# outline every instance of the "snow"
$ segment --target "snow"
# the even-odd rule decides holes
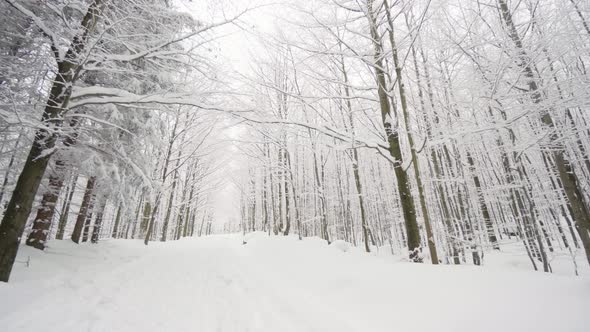
[[[244,246],[240,235],[221,235],[163,243],[151,243],[147,248],[138,240],[107,240],[95,245],[86,244],[77,246],[69,241],[51,241],[45,253],[22,246],[10,283],[0,285],[0,325],[3,331],[143,331],[339,331],[454,331],[587,331],[590,319],[586,312],[590,304],[590,280],[587,276],[575,277],[523,271],[516,267],[435,266],[401,262],[390,256],[363,253],[361,249],[339,242],[329,245],[317,238],[269,237],[262,232],[246,235]],[[30,268],[24,265],[30,256]]]
[[[351,247],[349,243],[345,241],[341,240],[336,240],[331,243],[331,246],[343,252],[347,252],[350,251]]]

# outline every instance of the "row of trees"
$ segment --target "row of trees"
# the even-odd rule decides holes
[[[503,243],[522,242],[535,269],[551,270],[550,256],[564,253],[574,257],[581,251],[590,263],[590,191],[589,131],[588,122],[590,35],[586,14],[590,9],[585,1],[510,0],[458,1],[319,0],[293,4],[290,16],[277,24],[276,33],[262,41],[265,51],[250,75],[258,114],[247,119],[268,126],[253,126],[249,144],[245,144],[249,179],[240,183],[242,223],[246,229],[288,234],[294,230],[301,236],[318,235],[329,242],[339,238],[363,246],[367,252],[374,246],[389,246],[393,252],[405,251],[410,260],[452,263],[471,262],[481,265],[484,251],[499,249]]]
[[[163,0],[94,0],[61,1],[5,0],[0,3],[2,40],[0,44],[1,67],[0,88],[2,137],[1,158],[3,181],[0,196],[3,215],[0,227],[0,281],[8,281],[21,238],[29,245],[43,250],[50,235],[60,240],[68,236],[76,243],[89,240],[96,242],[102,236],[117,238],[143,238],[146,244],[151,240],[165,241],[210,231],[207,197],[216,184],[211,179],[218,162],[213,156],[215,132],[221,123],[210,105],[218,97],[221,82],[217,78],[221,68],[215,61],[217,51],[211,45],[216,38],[215,29],[236,19],[227,17],[216,23],[201,22]]]
[[[369,250],[384,245],[414,261],[482,264],[484,252],[514,240],[522,243],[535,268],[551,271],[551,254],[566,253],[575,258],[583,250],[590,263],[589,162],[588,73],[590,38],[586,3],[574,0],[472,1],[318,0],[281,5],[289,16],[276,23],[276,32],[252,43],[255,62],[238,86],[214,45],[216,28],[236,22],[246,11],[211,24],[199,21],[163,0],[87,0],[44,2],[32,0],[4,0],[0,5],[4,37],[0,42],[0,105],[2,185],[0,196],[3,216],[0,228],[0,281],[8,281],[22,235],[28,244],[43,250],[48,237],[70,237],[77,242],[106,236],[165,240],[211,232],[213,218],[207,196],[223,179],[213,176],[225,160],[217,155],[221,145],[217,132],[227,127],[223,115],[230,115],[248,127],[240,149],[249,162],[238,180],[242,229],[321,237],[329,242],[341,238]],[[250,111],[226,107],[230,104],[246,106]]]

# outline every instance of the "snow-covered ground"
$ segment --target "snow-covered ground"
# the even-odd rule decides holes
[[[200,331],[262,331],[266,332],[347,331],[371,332],[384,331],[453,331],[536,331],[588,331],[590,324],[590,278],[543,274],[509,267],[437,266],[399,262],[392,257],[369,255],[348,248],[344,242],[329,246],[318,239],[277,238],[257,233],[248,235],[246,246],[239,235],[222,235],[164,243],[152,243],[146,249],[140,241],[108,240],[96,245],[75,245],[67,241],[53,241],[45,253],[22,247],[10,284],[0,284],[0,330],[4,332],[31,331],[57,332],[72,331]],[[29,268],[23,264],[30,255]]]

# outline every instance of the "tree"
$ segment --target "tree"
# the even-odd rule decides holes
[[[105,5],[103,0],[95,0],[90,5],[80,24],[79,33],[72,40],[70,47],[62,58],[54,40],[52,45],[56,57],[58,70],[50,92],[47,104],[42,116],[42,121],[48,127],[38,129],[34,138],[31,149],[22,170],[0,226],[0,281],[7,282],[18,250],[19,239],[23,232],[36,193],[50,158],[50,151],[55,145],[58,135],[56,131],[60,126],[63,109],[67,108],[71,95],[71,85],[76,80],[81,68],[76,59],[84,50],[89,39],[94,30]],[[8,1],[20,11],[36,20],[36,16],[25,8],[13,2]],[[43,31],[43,33],[54,39],[53,33],[49,31]],[[40,29],[44,29],[42,23],[38,23]]]
[[[154,0],[141,0],[141,5],[137,5],[137,1],[125,1],[116,5],[106,0],[94,0],[87,6],[78,7],[78,2],[61,4],[63,12],[74,13],[70,17],[54,18],[60,15],[56,8],[46,4],[32,9],[13,0],[7,0],[16,12],[30,20],[40,32],[46,46],[53,52],[55,73],[45,107],[28,156],[20,174],[0,227],[0,280],[7,281],[17,252],[19,239],[23,233],[36,194],[50,159],[57,149],[56,145],[63,136],[62,130],[65,119],[72,116],[71,111],[83,108],[121,104],[120,96],[138,98],[135,102],[127,100],[126,105],[153,103],[166,104],[172,103],[204,106],[191,94],[177,95],[172,100],[157,94],[174,90],[176,75],[163,75],[164,71],[177,73],[178,66],[200,68],[193,61],[194,48],[210,41],[205,36],[210,30],[233,21],[242,14],[207,25],[197,22],[188,15],[174,10],[165,2]],[[108,81],[92,77],[109,76],[110,86],[91,86]],[[149,101],[135,93],[150,93],[158,99]],[[48,226],[44,223],[37,223],[36,234],[44,234],[43,227]],[[84,117],[100,123],[100,118],[79,114],[73,117]],[[47,208],[55,198],[48,193],[45,200]],[[71,8],[86,8],[85,14],[78,15],[79,10]],[[200,37],[200,42],[190,42],[192,37]],[[63,44],[63,40],[71,40],[67,46]],[[146,27],[150,34],[142,34]],[[59,187],[58,179],[53,183]]]

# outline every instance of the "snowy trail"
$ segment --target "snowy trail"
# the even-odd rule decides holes
[[[355,252],[343,252],[318,240],[310,239],[301,242],[290,238],[267,238],[261,234],[254,234],[244,246],[238,236],[219,236],[166,243],[154,243],[145,249],[139,241],[107,241],[98,245],[75,246],[66,241],[54,242],[46,254],[23,248],[18,260],[32,256],[31,268],[17,267],[11,284],[0,285],[0,324],[2,331],[257,331],[451,331],[586,331],[590,320],[586,312],[590,304],[590,281],[586,278],[576,278],[517,271],[500,271],[469,267],[432,266],[393,262]]]

